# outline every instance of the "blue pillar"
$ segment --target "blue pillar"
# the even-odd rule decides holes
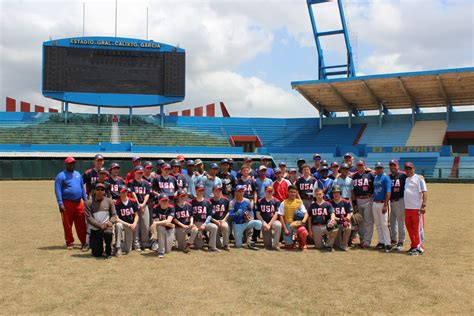
[[[323,124],[323,112],[322,108],[319,112],[319,129],[322,130]]]
[[[164,127],[164,106],[162,105],[160,105],[160,127]]]
[[[351,128],[352,126],[352,114],[350,110],[348,113],[348,127]]]
[[[66,125],[68,121],[68,116],[69,104],[70,103],[66,102],[64,104],[64,118]]]

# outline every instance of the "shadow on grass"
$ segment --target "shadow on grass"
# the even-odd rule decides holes
[[[36,249],[43,250],[66,250],[66,246],[64,245],[56,245],[52,246],[47,246],[39,247]]]
[[[105,257],[95,257],[90,254],[92,253],[79,253],[75,254],[71,254],[71,257],[84,259],[101,260],[105,260]]]

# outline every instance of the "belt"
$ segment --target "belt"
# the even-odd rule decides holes
[[[389,201],[394,202],[401,200],[400,198],[395,198],[397,199],[392,199]]]
[[[367,199],[373,196],[369,194],[369,195],[360,196],[356,196],[356,198],[363,199]]]
[[[375,200],[372,202],[377,203],[385,203],[385,201],[375,201]]]

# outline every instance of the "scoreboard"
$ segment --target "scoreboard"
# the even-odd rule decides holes
[[[44,96],[68,102],[101,106],[127,107],[160,105],[182,101],[185,95],[185,53],[183,49],[160,43],[134,39],[91,37],[81,37],[45,42],[43,46],[43,84],[42,88]]]

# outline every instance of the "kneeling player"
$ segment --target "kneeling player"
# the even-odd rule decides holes
[[[172,223],[174,216],[174,210],[173,206],[169,204],[169,197],[165,194],[160,194],[158,198],[158,203],[154,205],[153,210],[153,217],[154,221],[150,228],[152,235],[152,240],[154,241],[158,240],[158,257],[163,258],[165,254],[171,252],[174,238],[174,229],[175,225]]]
[[[279,242],[281,235],[282,226],[280,221],[278,219],[278,215],[277,211],[280,203],[277,199],[273,198],[274,190],[272,186],[270,186],[265,189],[265,196],[257,202],[256,213],[257,218],[262,222],[262,231],[263,235],[264,245],[267,249],[273,249],[278,251],[282,251],[279,247]],[[272,236],[272,229],[275,232]]]
[[[336,219],[332,205],[327,201],[324,200],[324,190],[318,187],[315,191],[315,202],[312,203],[309,210],[309,215],[311,224],[311,228],[309,234],[314,240],[315,248],[322,249],[325,245],[325,249],[332,250],[337,234],[337,230],[328,231],[327,224],[332,225],[336,225],[335,221]],[[324,245],[323,236],[328,235],[328,242]]]
[[[296,186],[292,185],[288,189],[288,198],[281,203],[279,207],[278,212],[284,231],[285,249],[293,249],[295,245],[293,238],[293,234],[296,234],[296,240],[299,244],[300,250],[306,250],[306,241],[308,234],[308,232],[305,226],[309,216],[302,200],[297,198],[298,191]]]
[[[132,247],[134,232],[136,230],[139,217],[138,215],[139,209],[138,203],[133,199],[128,198],[129,191],[128,187],[124,185],[120,185],[117,190],[121,197],[115,202],[115,206],[118,217],[117,223],[115,224],[116,250],[116,256],[121,256],[123,251],[126,254],[131,251]],[[122,234],[124,239],[122,244]]]
[[[352,209],[351,205],[349,201],[341,198],[341,188],[337,185],[335,185],[332,190],[333,195],[333,199],[331,202],[338,224],[339,228],[336,239],[337,243],[340,244],[341,249],[345,251],[349,250],[348,246],[348,242],[351,235],[351,224],[350,220],[352,213]]]
[[[193,240],[197,234],[197,230],[192,231],[195,226],[193,223],[192,208],[191,204],[185,202],[187,195],[186,190],[180,189],[177,193],[177,202],[175,205],[175,217],[173,221],[176,227],[175,228],[176,239],[178,244],[178,250],[183,251],[186,253],[190,251],[190,244],[186,240],[187,235],[191,233]]]

